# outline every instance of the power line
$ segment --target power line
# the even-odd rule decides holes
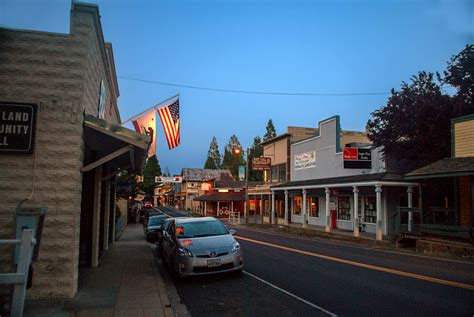
[[[244,90],[222,89],[217,88],[203,87],[188,85],[171,83],[154,81],[134,78],[122,76],[116,76],[119,78],[128,80],[141,82],[153,84],[184,88],[200,90],[221,92],[230,93],[250,94],[261,95],[273,95],[296,96],[364,96],[383,95],[387,95],[391,92],[375,92],[353,93],[309,93],[287,92],[256,91]]]

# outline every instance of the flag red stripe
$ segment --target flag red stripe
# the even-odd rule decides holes
[[[169,107],[159,108],[160,117],[164,126],[165,133],[168,143],[169,148],[171,149],[177,146],[175,136],[174,138],[175,132],[174,126],[171,115],[168,108]]]
[[[159,110],[158,108],[159,115],[162,122],[166,138],[168,143],[168,147],[171,149],[172,147],[169,136],[168,135],[168,124],[165,118],[165,114],[163,113],[161,107]]]

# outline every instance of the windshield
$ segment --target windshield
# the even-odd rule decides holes
[[[163,223],[166,219],[166,217],[152,217],[154,218],[150,218],[148,225],[151,226],[157,226]]]
[[[177,238],[190,238],[203,237],[223,235],[229,234],[227,228],[219,221],[210,220],[212,221],[208,221],[190,222],[186,223],[178,224],[176,228],[176,232]]]

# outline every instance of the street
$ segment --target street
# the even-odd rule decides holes
[[[322,240],[288,236],[247,229],[239,225],[235,235],[244,250],[245,262],[243,276],[221,275],[180,280],[175,280],[174,284],[181,300],[193,316],[242,315],[314,316],[323,315],[374,315],[434,316],[438,315],[471,316],[474,311],[474,263],[452,260],[435,259],[421,256],[374,249]],[[172,216],[177,216],[181,213],[165,208],[164,212]],[[168,274],[162,265],[160,269],[162,274]]]

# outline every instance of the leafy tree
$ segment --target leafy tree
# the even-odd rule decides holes
[[[219,169],[221,166],[221,156],[218,148],[218,144],[215,135],[212,139],[208,152],[208,154],[204,167],[206,169]]]
[[[244,164],[243,154],[244,150],[241,145],[236,135],[232,135],[224,149],[224,155],[222,165],[223,169],[229,169],[234,177],[234,178],[238,179],[238,172],[239,166]],[[239,148],[241,153],[237,154],[233,150]]]
[[[383,153],[387,161],[395,160],[407,163],[405,171],[426,165],[450,155],[450,120],[454,115],[451,97],[442,93],[439,85],[434,80],[433,73],[419,72],[417,76],[413,76],[410,83],[402,82],[400,91],[392,90],[386,105],[372,113],[372,118],[367,122],[368,137],[373,143],[375,147],[383,147]]]
[[[461,52],[451,58],[446,71],[444,71],[444,79],[438,73],[438,77],[442,84],[448,84],[456,89],[457,93],[454,97],[455,106],[455,110],[458,116],[468,113],[474,113],[474,45],[468,44]]]
[[[266,132],[263,138],[263,141],[266,141],[275,137],[276,137],[276,131],[271,118],[269,120],[266,127]]]
[[[253,158],[263,156],[263,146],[261,145],[262,141],[260,137],[261,136],[255,136],[253,144],[249,151],[249,158],[248,156],[249,164],[249,180],[259,181],[263,180],[263,173],[264,172],[260,171],[253,170],[252,165]]]
[[[161,176],[162,174],[161,168],[158,161],[156,156],[151,156],[153,157],[148,158],[144,168],[143,183],[138,184],[141,190],[145,192],[147,196],[153,196],[154,192],[154,187],[156,186],[155,179],[156,176]]]

